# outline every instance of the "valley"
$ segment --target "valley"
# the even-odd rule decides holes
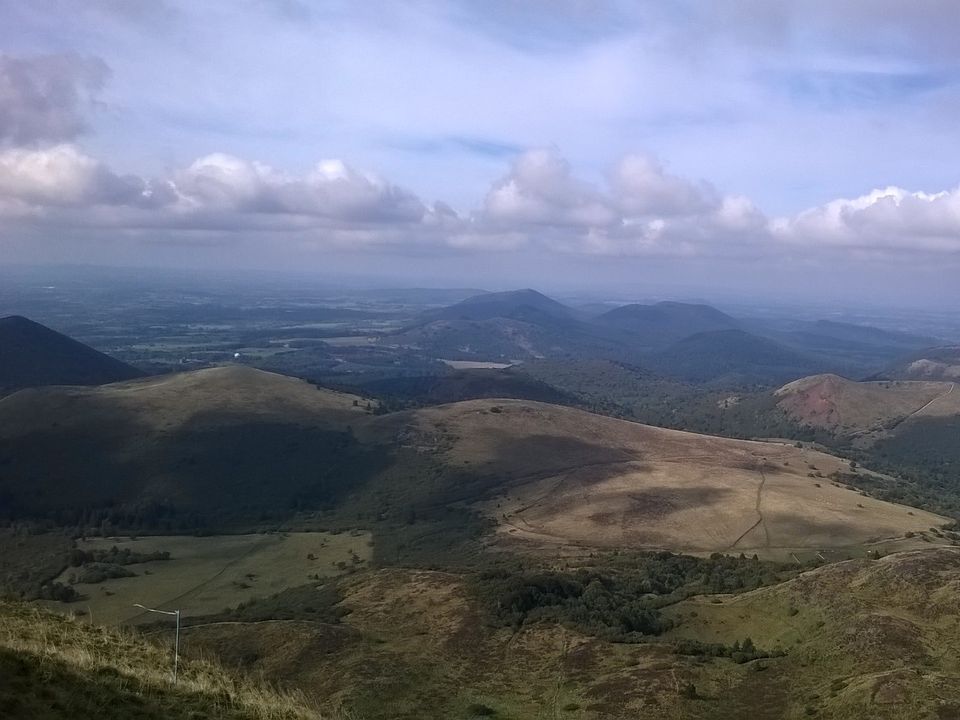
[[[0,720],[960,720],[960,5],[956,1],[612,0],[333,0],[0,0]]]
[[[18,389],[14,381],[0,402],[0,589],[16,602],[0,606],[0,624],[50,623],[55,616],[29,615],[25,601],[71,618],[48,647],[19,645],[13,629],[0,642],[28,678],[36,657],[74,657],[68,648],[98,626],[131,628],[153,653],[173,642],[172,624],[133,605],[182,610],[181,645],[187,664],[214,659],[246,682],[276,683],[284,717],[405,718],[437,717],[686,718],[896,718],[960,712],[950,595],[960,576],[960,497],[952,464],[960,399],[946,375],[898,379],[899,358],[947,358],[942,349],[916,350],[925,337],[833,323],[762,325],[701,305],[670,302],[588,312],[525,289],[506,293],[403,295],[342,303],[323,313],[246,309],[261,328],[235,345],[236,326],[199,321],[211,307],[193,307],[189,340],[136,338],[120,356],[145,359],[145,376],[81,385],[56,382]],[[200,362],[176,362],[170,352],[188,353]],[[128,688],[155,682],[129,674]],[[29,336],[52,337],[20,322]],[[230,712],[244,713],[239,694]]]

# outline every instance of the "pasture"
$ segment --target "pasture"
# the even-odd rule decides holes
[[[132,538],[94,538],[78,541],[78,548],[86,551],[128,548],[137,553],[170,552],[170,559],[126,565],[136,576],[110,579],[95,584],[79,583],[73,585],[83,598],[71,604],[46,603],[61,610],[81,609],[87,612],[91,620],[101,624],[154,622],[157,618],[132,606],[138,603],[161,609],[181,609],[184,615],[202,615],[216,613],[245,601],[274,594],[287,588],[305,584],[314,579],[335,576],[366,565],[373,552],[369,534],[356,532],[339,534],[312,532],[209,536],[155,536]],[[69,568],[58,577],[58,582],[67,583],[78,568]]]

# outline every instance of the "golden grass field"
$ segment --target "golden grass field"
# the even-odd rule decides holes
[[[137,552],[169,551],[171,560],[133,564],[127,567],[138,574],[134,577],[110,579],[94,585],[78,583],[74,587],[86,598],[71,604],[47,603],[59,609],[85,609],[94,622],[106,624],[155,622],[159,616],[147,614],[132,606],[137,603],[160,609],[181,609],[184,615],[214,614],[254,598],[269,596],[287,588],[305,584],[315,576],[328,577],[343,574],[345,569],[363,567],[370,561],[372,546],[369,534],[356,531],[352,533],[283,533],[207,536],[153,536],[132,538],[95,538],[77,541],[82,550],[128,548]],[[63,572],[57,580],[67,583],[75,568]]]
[[[498,538],[519,548],[544,547],[666,549],[687,552],[755,552],[765,557],[788,559],[795,553],[857,546],[943,525],[947,519],[927,512],[876,500],[830,481],[827,475],[850,471],[849,463],[831,455],[785,443],[734,440],[636,424],[542,403],[507,400],[467,401],[416,411],[404,436],[424,452],[435,446],[449,464],[509,478],[502,493],[476,506],[498,522]]]

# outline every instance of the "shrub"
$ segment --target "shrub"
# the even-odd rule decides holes
[[[467,706],[467,717],[488,717],[496,714],[496,710],[481,703],[472,703]]]
[[[135,576],[137,574],[122,566],[110,563],[90,563],[83,566],[80,571],[76,576],[76,582],[81,583],[94,584],[104,582],[105,580],[119,578]]]

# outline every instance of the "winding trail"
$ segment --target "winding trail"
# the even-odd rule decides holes
[[[755,509],[758,519],[746,530],[730,545],[729,549],[732,550],[748,535],[760,525],[763,529],[765,540],[764,546],[770,548],[770,538],[768,529],[766,525],[763,513],[761,509],[762,500],[762,496],[766,480],[766,476],[761,462],[759,469],[761,480],[757,488]]]

